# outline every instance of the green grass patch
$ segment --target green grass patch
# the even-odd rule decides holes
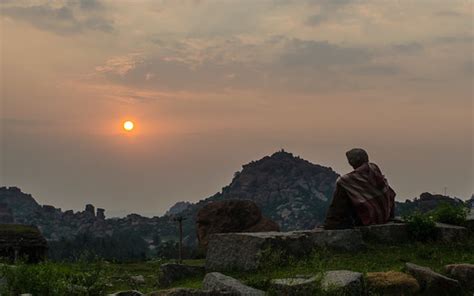
[[[443,267],[448,264],[459,263],[469,263],[474,264],[474,239],[465,242],[448,244],[438,243],[417,243],[395,246],[371,245],[366,251],[355,253],[336,252],[327,250],[314,251],[311,256],[302,259],[288,258],[283,259],[277,254],[270,254],[266,263],[261,270],[253,272],[228,272],[227,275],[234,277],[249,285],[262,290],[267,290],[271,279],[318,275],[325,271],[343,269],[365,273],[380,271],[401,271],[406,261],[429,267],[438,272],[443,272]],[[124,290],[135,289],[145,293],[162,289],[158,284],[159,266],[170,261],[153,261],[119,264],[100,261],[92,263],[85,262],[69,263],[54,263],[48,262],[35,265],[20,264],[15,267],[5,266],[1,268],[2,275],[8,279],[9,285],[2,291],[2,295],[15,295],[28,292],[38,295],[99,295]],[[175,283],[171,287],[201,288],[202,277],[186,279]],[[142,275],[145,279],[145,284],[136,284],[131,281],[130,276]],[[196,265],[203,265],[205,260],[186,260],[185,264]],[[72,286],[86,286],[86,290],[71,291]]]

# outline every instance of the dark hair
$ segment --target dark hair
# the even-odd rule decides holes
[[[346,152],[346,156],[350,165],[354,168],[358,168],[359,167],[365,163],[369,162],[369,158],[367,152],[364,150],[360,148],[355,148]]]

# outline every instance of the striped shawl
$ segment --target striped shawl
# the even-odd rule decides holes
[[[363,225],[378,224],[386,223],[393,215],[395,192],[389,185],[387,181],[376,164],[372,163],[366,163],[353,171],[339,178],[337,182],[346,192],[353,205],[356,212],[360,220]]]

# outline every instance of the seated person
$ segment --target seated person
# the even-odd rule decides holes
[[[328,210],[326,220],[324,226],[325,229],[337,229],[352,228],[356,226],[387,223],[394,215],[394,203],[395,193],[376,164],[370,163],[367,152],[362,149],[355,148],[346,153],[347,158],[354,171],[342,176],[337,180],[336,187],[331,205]]]

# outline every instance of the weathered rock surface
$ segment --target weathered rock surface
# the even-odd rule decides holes
[[[474,264],[453,264],[445,266],[445,270],[448,275],[452,278],[459,281],[464,290],[471,292],[474,292]]]
[[[351,251],[361,250],[364,246],[361,233],[356,229],[349,230],[325,230],[303,231],[288,232],[282,233],[276,232],[246,233],[212,234],[209,244],[206,257],[206,269],[214,271],[223,271],[235,269],[240,270],[251,270],[258,269],[265,261],[265,255],[271,252],[277,252],[283,259],[287,254],[296,257],[301,257],[310,254],[314,248],[329,248],[338,250]]]
[[[420,286],[415,278],[407,274],[401,272],[391,271],[386,272],[377,272],[367,273],[366,280],[367,290],[372,293],[376,293],[376,295],[397,296],[403,295],[406,296],[417,295],[418,291],[420,290]]]
[[[436,223],[436,227],[438,231],[438,240],[440,241],[447,242],[460,241],[464,240],[467,236],[468,232],[466,227],[457,226],[441,223]]]
[[[217,272],[207,273],[203,281],[203,288],[206,290],[219,291],[228,292],[234,295],[259,296],[265,295],[265,292],[245,285],[239,281],[233,278]]]
[[[230,296],[235,295],[228,292],[221,291],[203,290],[196,289],[182,288],[174,288],[172,289],[164,290],[153,292],[146,294],[146,296],[223,296],[227,295]]]
[[[333,292],[339,295],[362,295],[364,288],[363,276],[362,273],[345,270],[335,270],[326,272],[323,277],[321,283],[321,287],[324,291],[329,292]]]
[[[109,294],[109,296],[140,296],[145,295],[140,292],[135,290],[131,290],[127,291],[123,291],[117,292],[113,294]]]
[[[309,278],[295,278],[275,279],[271,281],[270,286],[271,295],[298,296],[314,295],[317,290],[317,281],[315,277]]]
[[[406,271],[416,278],[421,288],[421,292],[425,295],[435,296],[452,295],[462,295],[460,283],[456,280],[447,277],[435,272],[428,267],[424,267],[411,263],[406,263],[405,266]]]
[[[272,231],[279,231],[279,226],[274,222],[262,216],[261,211],[254,201],[248,200],[227,200],[211,202],[198,211],[196,222],[197,226],[198,239],[201,246],[207,247],[210,235],[217,233],[255,232]]]
[[[409,240],[409,236],[408,232],[407,225],[403,223],[388,223],[386,224],[374,225],[359,227],[362,234],[364,240],[368,242],[385,243],[403,243]]]
[[[201,276],[205,274],[205,270],[203,266],[195,266],[180,264],[168,263],[160,265],[160,274],[159,281],[160,285],[165,286],[169,286],[174,282],[182,279],[192,277]]]

